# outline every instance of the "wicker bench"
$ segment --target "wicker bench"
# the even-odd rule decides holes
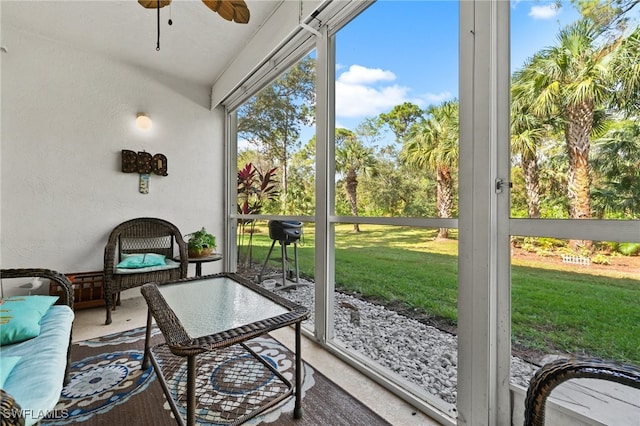
[[[39,335],[21,342],[0,346],[0,357],[6,360],[12,358],[17,360],[15,365],[11,368],[3,387],[2,404],[2,424],[20,424],[31,425],[40,421],[44,415],[54,408],[59,399],[64,384],[68,382],[70,369],[71,332],[74,315],[72,310],[73,300],[73,292],[71,282],[63,275],[54,271],[43,269],[1,269],[0,274],[1,279],[38,277],[48,279],[60,289],[56,306],[51,306],[40,321],[41,327]]]

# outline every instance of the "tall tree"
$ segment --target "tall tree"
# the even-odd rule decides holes
[[[409,102],[405,102],[402,104],[394,106],[389,113],[383,113],[379,115],[379,121],[389,126],[396,138],[396,142],[402,142],[408,131],[412,125],[423,117],[423,112],[418,105]]]
[[[315,59],[306,56],[238,109],[238,133],[240,137],[245,139],[256,146],[264,156],[277,164],[281,175],[281,186],[283,198],[287,191],[288,163],[290,152],[300,147],[300,136],[301,126],[312,125],[314,121],[315,97]],[[284,209],[284,198],[282,204]]]
[[[640,3],[640,0],[570,0],[581,14],[586,18],[593,20],[600,28],[603,33],[615,33],[625,29],[629,20],[628,14]]]
[[[364,175],[359,181],[358,190],[359,211],[370,216],[421,217],[436,216],[435,199],[435,186],[431,185],[432,179],[428,176],[418,175],[398,160],[400,146],[399,148],[388,146],[376,152],[376,172],[375,176]],[[430,190],[434,194],[425,196]]]
[[[344,188],[349,201],[352,216],[358,216],[357,193],[358,183],[358,179],[361,174],[366,173],[370,174],[375,172],[375,157],[372,148],[367,147],[360,141],[355,133],[347,129],[339,128],[336,131],[336,171],[344,175]],[[359,224],[354,223],[353,228],[353,232],[360,232]]]
[[[365,145],[373,147],[379,142],[382,137],[381,130],[381,124],[379,120],[373,117],[367,117],[356,126],[355,132],[357,136]]]
[[[457,171],[459,151],[459,124],[458,103],[456,99],[428,108],[426,119],[415,124],[407,135],[400,156],[408,165],[418,170],[430,169],[436,171],[437,181],[436,201],[439,218],[451,218],[454,204],[454,185],[453,172]],[[438,238],[448,238],[448,228],[439,228]]]
[[[293,154],[291,158],[290,163],[288,192],[286,198],[286,208],[283,213],[295,215],[314,215],[316,203],[315,200],[315,167],[316,139],[314,134],[309,141],[298,151]]]

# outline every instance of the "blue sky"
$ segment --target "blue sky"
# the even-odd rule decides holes
[[[353,128],[366,117],[372,117],[389,110],[394,106],[409,100],[423,108],[456,97],[458,93],[458,36],[459,18],[457,1],[409,1],[379,0],[337,33],[336,44],[336,123],[338,127]],[[527,58],[540,49],[554,44],[559,28],[575,20],[579,15],[568,2],[563,2],[563,7],[557,8],[554,1],[536,0],[512,1],[511,12],[512,40],[512,71],[520,67]]]

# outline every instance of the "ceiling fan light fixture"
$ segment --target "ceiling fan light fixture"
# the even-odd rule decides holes
[[[244,24],[248,23],[250,19],[250,12],[244,0],[201,0],[210,10],[217,13],[224,19],[228,21]],[[138,0],[138,3],[144,8],[157,10],[157,41],[156,50],[160,51],[160,8],[171,4],[171,0]],[[172,25],[171,16],[168,21],[168,25]]]
[[[212,11],[217,13],[225,20],[243,24],[249,23],[250,17],[250,12],[246,3],[244,0],[202,0],[205,5]],[[138,0],[138,3],[143,7],[149,9],[159,9],[171,4],[171,0]]]
[[[250,12],[244,0],[202,0],[205,5],[211,10],[219,14],[224,20],[245,24],[249,22],[250,16]]]
[[[138,3],[145,8],[151,9],[155,9],[159,7],[161,8],[170,4],[172,0],[138,0]]]

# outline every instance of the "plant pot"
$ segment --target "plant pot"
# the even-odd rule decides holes
[[[212,254],[213,252],[213,248],[204,247],[200,250],[196,249],[188,248],[188,257],[191,258],[197,258],[206,257]]]

